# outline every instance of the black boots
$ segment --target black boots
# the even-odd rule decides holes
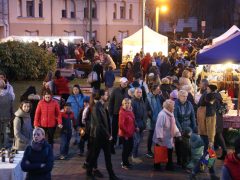
[[[220,160],[224,160],[226,155],[227,155],[227,151],[223,151],[221,156],[217,158]]]

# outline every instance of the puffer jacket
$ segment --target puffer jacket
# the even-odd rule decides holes
[[[192,105],[188,100],[183,104],[178,100],[177,99],[175,103],[174,114],[174,118],[175,116],[177,126],[181,132],[186,128],[189,127],[194,131],[196,131],[196,122],[195,113]]]
[[[61,113],[60,114],[60,109],[59,105],[55,100],[51,99],[50,102],[46,102],[45,100],[41,100],[38,104],[35,115],[34,122],[34,126],[41,127],[45,127],[47,128],[52,127],[56,127],[58,123],[59,124],[62,124]]]
[[[69,82],[66,78],[62,77],[59,78],[54,80],[54,82],[56,89],[56,94],[59,95],[65,94],[69,94]]]
[[[120,109],[119,116],[119,129],[118,133],[120,137],[125,137],[129,138],[134,136],[133,135],[135,131],[135,118],[133,112],[131,111],[126,110],[121,107]]]
[[[33,130],[30,115],[30,113],[27,113],[23,111],[19,108],[15,113],[15,118],[13,122],[14,124],[14,137],[13,148],[18,150],[23,151],[26,149],[27,145],[30,145],[30,143],[32,139],[32,132]]]

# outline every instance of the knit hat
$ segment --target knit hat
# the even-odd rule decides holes
[[[240,153],[240,137],[238,137],[235,141],[234,145],[235,149],[235,153],[238,154]]]
[[[65,102],[64,107],[71,107],[71,103],[66,103]]]
[[[177,99],[178,97],[178,90],[174,89],[176,90],[174,90],[170,93],[170,97],[174,99]]]
[[[200,136],[200,135],[193,133],[192,134],[190,138],[190,143],[191,147],[195,149],[196,148],[200,148],[198,147],[204,146],[204,144]]]
[[[217,90],[217,86],[212,84],[208,85],[208,86],[212,92],[215,92]]]

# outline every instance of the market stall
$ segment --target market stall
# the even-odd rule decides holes
[[[153,52],[159,52],[161,51],[166,57],[168,54],[168,37],[160,34],[154,31],[147,26],[145,26],[144,29],[144,50],[147,54],[148,51],[152,56]],[[132,35],[124,39],[123,38],[122,47],[122,58],[123,64],[126,64],[127,61],[132,61],[135,55],[135,54],[140,52],[142,48],[142,29],[141,29]]]
[[[224,102],[228,104],[228,108],[230,109],[228,113],[224,115],[224,127],[227,128],[231,127],[232,128],[240,128],[240,118],[239,114],[240,102],[240,93],[239,89],[240,81],[240,49],[239,51],[240,43],[240,32],[238,32],[224,39],[217,43],[211,46],[210,48],[206,49],[197,55],[197,63],[199,66],[197,69],[197,74],[201,74],[202,78],[207,78],[211,84],[216,84],[221,91],[220,93],[222,96]]]

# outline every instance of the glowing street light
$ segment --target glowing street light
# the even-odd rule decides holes
[[[156,32],[158,32],[159,22],[159,12],[163,14],[166,14],[167,13],[169,9],[167,5],[163,5],[159,7],[156,7]]]

